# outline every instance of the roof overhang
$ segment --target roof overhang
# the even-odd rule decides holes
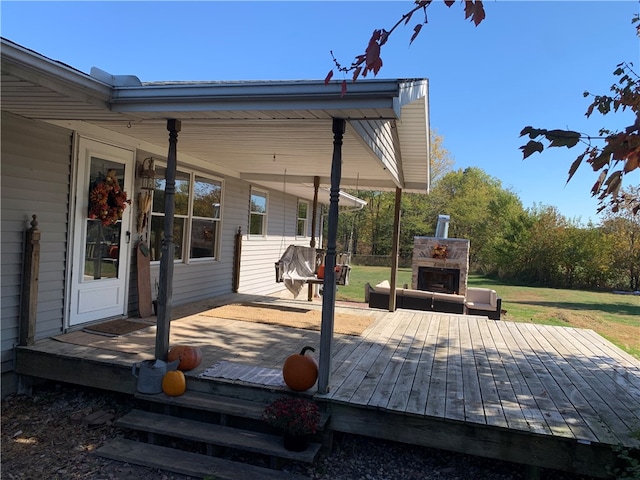
[[[182,123],[178,144],[178,161],[191,164],[196,167],[241,179],[266,188],[281,190],[286,183],[286,192],[310,200],[313,196],[314,177],[320,177],[320,187],[329,187],[333,147],[332,118],[347,119],[347,127],[342,146],[342,189],[394,190],[427,193],[429,184],[429,146],[428,83],[426,79],[392,80],[362,80],[349,84],[346,95],[342,95],[341,82],[305,81],[221,82],[164,82],[142,83],[133,75],[114,76],[95,68],[89,75],[2,38],[2,110],[28,118],[69,126],[89,126],[120,137],[129,137],[157,152],[166,151],[168,140],[166,125],[167,119],[179,119]]]

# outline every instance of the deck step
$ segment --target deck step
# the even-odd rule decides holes
[[[266,455],[272,458],[292,460],[309,463],[313,463],[320,452],[321,445],[317,443],[311,443],[306,451],[300,452],[294,452],[284,449],[281,436],[262,433],[193,420],[138,410],[133,410],[116,421],[116,426],[149,433],[200,442],[208,445],[212,445]]]
[[[222,459],[214,457],[125,439],[118,437],[106,443],[95,451],[99,456],[113,460],[154,468],[199,478],[214,478],[218,480],[308,480],[308,477],[282,471],[265,468]]]
[[[254,420],[260,420],[267,403],[253,401],[237,398],[193,391],[187,391],[183,395],[172,397],[162,394],[147,394],[137,393],[135,397],[144,401],[182,408],[216,413],[229,416]],[[331,415],[322,411],[318,429],[321,431],[325,429]]]

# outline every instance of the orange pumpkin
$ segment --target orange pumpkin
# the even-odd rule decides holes
[[[295,391],[305,391],[312,387],[316,382],[318,375],[318,367],[314,358],[304,355],[309,350],[315,353],[315,349],[309,346],[304,346],[299,354],[295,354],[288,357],[283,366],[283,377],[285,382],[289,388]]]
[[[185,393],[186,389],[186,380],[184,375],[182,371],[178,370],[173,370],[168,372],[163,376],[162,383],[162,389],[165,394],[169,396],[179,396]]]
[[[202,360],[202,351],[197,347],[182,345],[172,347],[169,351],[167,359],[169,363],[178,360],[180,361],[177,368],[180,370],[185,371],[191,370],[199,366]]]

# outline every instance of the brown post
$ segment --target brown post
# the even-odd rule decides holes
[[[241,226],[238,226],[237,232],[235,236],[234,251],[234,259],[233,282],[233,292],[237,294],[239,289],[240,273],[241,257],[242,239],[242,235]]]
[[[314,176],[314,196],[312,210],[312,227],[310,245],[312,248],[316,246],[316,242],[315,238],[316,234],[317,212],[318,202],[318,193],[320,180],[320,176]],[[315,285],[309,282],[308,287],[308,301],[312,301]]]
[[[174,217],[175,209],[175,181],[177,166],[177,149],[178,133],[181,129],[181,122],[175,119],[171,119],[166,122],[169,133],[169,145],[165,178],[165,202],[164,235],[162,245],[158,294],[158,305],[155,350],[155,359],[166,360],[169,348],[170,329],[173,283],[174,259],[174,252],[175,248],[173,238]]]
[[[40,232],[37,227],[37,216],[32,214],[31,228],[26,232],[22,289],[22,295],[20,319],[19,336],[19,345],[25,346],[35,344],[35,335],[37,314],[38,292],[40,253]]]
[[[391,259],[392,263],[391,268],[389,304],[389,311],[393,313],[396,309],[397,300],[396,293],[396,287],[399,253],[400,222],[401,214],[401,203],[402,191],[400,188],[396,188],[395,199],[393,232],[392,249],[392,254]]]

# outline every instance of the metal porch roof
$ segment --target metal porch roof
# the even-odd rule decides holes
[[[319,175],[321,187],[329,187],[333,144],[332,117],[343,118],[348,121],[343,143],[342,189],[394,190],[398,186],[406,192],[427,192],[429,183],[429,146],[428,83],[426,79],[395,80],[362,80],[349,84],[347,94],[342,97],[340,81],[325,85],[323,81],[201,82],[156,82],[143,84],[134,76],[112,76],[98,69],[87,74],[2,38],[1,49],[1,109],[25,117],[72,127],[81,121],[135,139],[138,144],[155,146],[156,151],[166,151],[168,143],[167,118],[182,120],[182,129],[178,137],[178,162],[187,160],[193,165],[269,188],[280,190],[310,200],[313,195],[313,177]]]

